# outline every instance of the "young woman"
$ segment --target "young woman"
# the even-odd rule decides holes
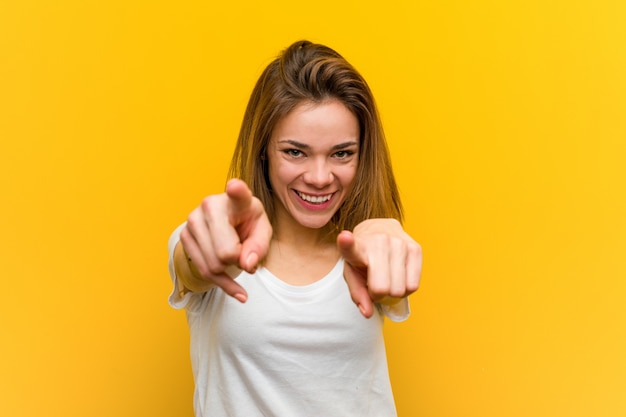
[[[223,194],[207,196],[170,238],[170,273],[175,285],[169,302],[175,308],[186,308],[191,337],[191,355],[195,381],[194,405],[196,416],[287,416],[360,416],[384,417],[396,415],[388,374],[382,330],[383,316],[402,322],[410,315],[407,296],[418,289],[421,270],[421,248],[401,227],[402,209],[380,121],[370,89],[356,70],[333,49],[301,40],[288,48],[267,67],[256,84],[247,107],[230,170],[230,179]]]

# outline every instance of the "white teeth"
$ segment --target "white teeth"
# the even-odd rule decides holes
[[[323,196],[312,196],[304,194],[298,191],[298,195],[304,200],[308,202],[319,204],[328,201],[332,196],[332,194],[327,195]]]

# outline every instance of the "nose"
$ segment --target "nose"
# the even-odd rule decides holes
[[[332,183],[334,178],[331,167],[325,159],[316,159],[311,161],[303,177],[304,181],[308,184],[317,188],[322,188]]]

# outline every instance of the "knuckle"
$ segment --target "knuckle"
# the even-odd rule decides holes
[[[377,252],[388,251],[391,246],[391,239],[388,235],[384,234],[375,234],[369,237],[372,248]]]
[[[389,294],[390,290],[389,286],[387,284],[379,282],[372,282],[368,284],[368,289],[370,293],[370,294],[376,297],[381,297],[386,295]]]
[[[419,288],[419,281],[412,283],[408,283],[406,289],[406,293],[409,294],[416,292]]]
[[[414,241],[408,243],[408,250],[410,254],[417,256],[421,256],[422,254],[422,248],[420,244]]]
[[[219,195],[211,195],[206,197],[202,200],[202,201],[200,205],[200,209],[205,216],[209,215],[215,211],[216,204],[219,204]]]
[[[211,259],[207,261],[206,265],[205,265],[199,271],[202,277],[206,279],[211,280],[214,276],[222,273],[224,268],[222,264],[216,260]]]
[[[407,293],[406,291],[406,287],[402,286],[398,286],[396,287],[392,287],[389,292],[389,295],[392,297],[399,298],[404,297]]]
[[[206,208],[210,208],[215,199],[215,197],[214,195],[211,195],[204,197],[201,203],[201,207],[204,209]]]
[[[215,249],[215,254],[218,260],[222,263],[231,263],[238,260],[239,253],[236,248],[228,247],[219,247]]]
[[[193,210],[189,215],[187,219],[187,227],[182,230],[184,230],[191,229],[189,230],[194,230],[198,228],[198,227],[203,221],[202,217],[200,215],[197,210]]]
[[[191,239],[191,234],[187,227],[186,227],[181,230],[179,237],[180,240],[183,245],[184,248],[189,245],[189,243]]]
[[[401,239],[397,238],[390,238],[389,246],[391,250],[397,253],[402,253],[407,251],[408,250],[407,246],[407,242]]]

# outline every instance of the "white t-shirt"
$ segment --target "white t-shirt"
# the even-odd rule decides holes
[[[188,293],[180,299],[174,271],[172,253],[178,239],[178,228],[170,240],[170,270],[175,286],[169,300],[173,308],[186,308],[191,337],[191,358],[195,381],[194,408],[197,417],[316,416],[331,417],[383,417],[396,415],[388,374],[382,327],[384,313],[399,322],[408,317],[408,300],[383,313],[381,307],[371,319],[365,319],[351,300],[343,275],[343,259],[339,261],[325,277],[307,286],[288,285],[265,268],[259,268],[255,274],[242,273],[235,279],[248,291],[248,301],[243,304],[216,288],[204,293]]]

